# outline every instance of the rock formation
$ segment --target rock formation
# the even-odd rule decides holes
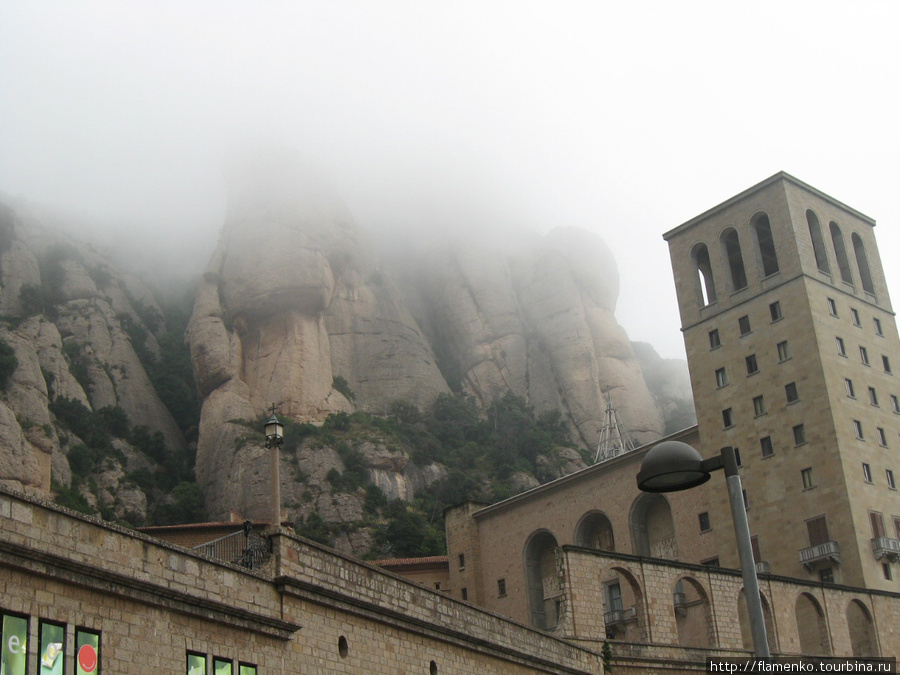
[[[597,236],[576,228],[560,228],[543,237],[531,234],[475,240],[449,237],[439,243],[425,244],[413,235],[386,254],[367,242],[336,194],[292,157],[262,158],[231,177],[228,216],[199,292],[188,333],[196,380],[204,400],[196,472],[212,515],[253,508],[262,518],[268,486],[243,478],[251,466],[265,465],[258,440],[245,443],[247,420],[261,420],[271,405],[294,421],[320,423],[330,414],[357,410],[384,414],[399,400],[424,408],[439,394],[453,390],[474,396],[484,407],[508,391],[524,398],[537,412],[560,409],[584,448],[597,444],[605,407],[603,393],[610,392],[635,441],[644,442],[660,437],[665,425],[662,409],[648,389],[633,347],[614,317],[619,279],[613,256]],[[402,470],[375,468],[376,481],[404,494]]]
[[[160,314],[149,292],[136,281],[114,271],[109,261],[85,244],[72,241],[44,225],[25,203],[16,209],[0,203],[0,343],[9,347],[14,358],[4,361],[10,369],[9,380],[0,397],[0,482],[47,497],[53,483],[67,488],[73,479],[67,453],[84,440],[60,428],[51,409],[54,401],[73,401],[89,413],[105,407],[121,410],[133,426],[143,426],[162,435],[168,448],[184,450],[185,438],[152,386],[132,341],[141,335],[141,349],[153,354],[159,350],[154,335],[145,325],[135,303]],[[112,459],[95,488],[82,484],[83,497],[114,517],[131,516],[139,522],[146,516],[146,496],[125,478],[125,472],[153,465],[129,447],[123,458],[130,454],[133,461]]]

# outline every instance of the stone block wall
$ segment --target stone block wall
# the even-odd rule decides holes
[[[99,632],[101,667],[106,673],[185,672],[188,652],[207,655],[210,668],[214,657],[256,665],[258,675],[297,673],[371,673],[375,675],[427,673],[600,673],[600,658],[591,651],[542,634],[379,569],[285,533],[273,535],[274,556],[260,571],[249,571],[113,525],[0,489],[0,614],[28,617],[29,664],[37,663],[41,619],[66,626],[66,673],[72,668],[76,627]]]

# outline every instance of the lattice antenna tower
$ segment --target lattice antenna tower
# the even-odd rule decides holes
[[[595,464],[605,461],[634,450],[635,447],[619,417],[617,412],[612,402],[611,394],[607,393],[606,398],[606,408],[603,426],[601,430],[600,437],[594,460]]]

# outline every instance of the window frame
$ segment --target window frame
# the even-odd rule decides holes
[[[836,301],[832,298],[828,297],[826,299],[829,312],[830,315],[834,317],[839,317]]]
[[[779,300],[769,304],[770,315],[772,323],[779,321],[784,318]]]
[[[760,444],[761,456],[765,459],[774,455],[774,445],[772,441],[771,436],[765,436],[760,438]]]
[[[758,361],[755,353],[748,355],[745,359],[745,363],[747,371],[747,376],[753,375],[759,372]],[[752,370],[750,369],[752,364]]]
[[[763,395],[762,394],[752,398],[752,400],[754,411],[754,417],[759,417],[767,414],[767,411]]]
[[[801,470],[801,481],[804,491],[812,489],[816,487],[813,478],[812,471],[812,467],[807,467],[802,469]]]
[[[708,332],[708,336],[710,345],[710,350],[716,349],[722,346],[720,335],[718,329],[713,329]]]
[[[805,427],[803,423],[793,426],[792,430],[794,441],[795,446],[803,445],[807,443],[805,432]]]
[[[792,404],[798,402],[800,399],[799,391],[796,382],[791,382],[785,385],[786,404]]]
[[[752,333],[752,327],[749,319],[749,315],[744,315],[738,318],[739,333],[741,337],[743,337]]]
[[[839,336],[835,336],[838,356],[847,357],[846,346],[843,338]]]
[[[871,484],[873,484],[872,476],[871,467],[869,463],[863,462],[862,465],[864,482]]]
[[[717,388],[721,388],[729,384],[727,374],[726,367],[722,367],[715,370],[715,375]]]
[[[778,362],[782,363],[792,358],[790,350],[788,341],[784,340],[776,344],[776,348],[778,357]]]
[[[731,428],[735,426],[735,418],[733,408],[730,407],[722,410],[722,414],[723,428],[726,429]]]

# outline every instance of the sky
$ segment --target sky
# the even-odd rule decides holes
[[[892,296],[900,303],[900,274],[891,263],[900,246],[900,134],[897,115],[900,101],[900,4],[894,1],[608,2],[326,0],[282,2],[213,0],[95,1],[5,0],[0,5],[0,191],[66,214],[92,234],[131,237],[171,251],[171,261],[208,259],[226,210],[222,167],[236,152],[259,146],[291,148],[324,169],[362,228],[397,222],[426,229],[518,224],[545,232],[557,226],[582,226],[600,234],[615,254],[622,283],[616,315],[632,340],[648,341],[666,358],[684,358],[670,262],[662,234],[782,169],[878,221],[876,233]]]

